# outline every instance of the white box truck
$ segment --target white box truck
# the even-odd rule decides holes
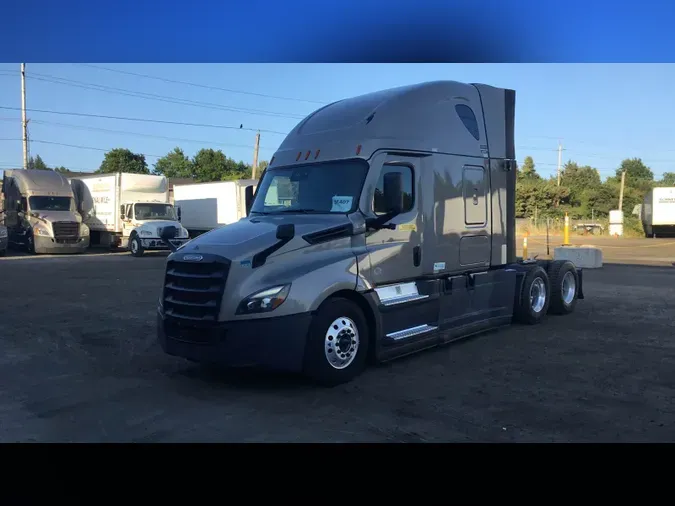
[[[173,190],[174,204],[180,210],[182,226],[188,230],[191,238],[209,231],[235,222],[246,216],[247,204],[252,198],[258,180],[242,180],[176,185]]]
[[[486,85],[439,81],[386,90],[328,105],[307,116],[288,134],[261,177],[248,217],[196,238],[168,257],[157,315],[157,337],[165,353],[194,361],[217,363],[225,367],[253,365],[303,373],[325,384],[345,383],[359,374],[369,361],[386,361],[512,323],[538,324],[550,313],[570,314],[583,296],[582,271],[568,261],[520,261],[516,256],[515,210],[516,164],[514,127],[515,91]],[[281,201],[279,190],[284,188],[291,201]]]
[[[91,231],[91,245],[128,248],[132,255],[139,257],[147,250],[159,250],[168,248],[167,244],[160,237],[164,227],[173,226],[177,233],[170,240],[177,247],[188,241],[188,231],[181,226],[173,205],[169,203],[168,181],[165,176],[127,173],[112,173],[110,174],[93,174],[89,176],[79,176],[71,178],[71,183],[77,194],[82,193],[81,198],[90,198],[93,202],[93,210],[86,222]]]
[[[646,237],[655,237],[675,234],[675,187],[660,187],[649,191],[645,196],[641,208],[640,213],[644,231]]]

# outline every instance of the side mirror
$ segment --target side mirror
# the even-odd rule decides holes
[[[398,214],[402,212],[404,206],[403,201],[402,178],[402,174],[397,172],[389,172],[384,175],[383,186],[383,191],[386,208],[388,213]]]
[[[295,228],[294,224],[281,224],[277,228],[276,236],[278,240],[282,240],[289,241],[294,238],[295,234]]]
[[[124,205],[120,205],[120,219],[124,220],[125,218],[125,212]]]
[[[245,203],[246,215],[248,216],[250,213],[253,202],[254,193],[254,189],[253,185],[252,185],[245,187]]]
[[[181,210],[180,206],[177,206],[176,209],[177,219],[180,223],[182,217]]]

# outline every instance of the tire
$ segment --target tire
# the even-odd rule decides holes
[[[0,250],[0,257],[2,257],[6,256],[7,252],[6,248],[5,250]]]
[[[523,279],[516,307],[514,309],[514,318],[516,322],[532,325],[540,323],[545,317],[548,311],[550,299],[550,282],[545,270],[540,266],[534,266],[527,271]]]
[[[576,269],[572,262],[565,260],[552,261],[548,267],[548,273],[550,284],[550,296],[549,313],[560,315],[569,314],[573,312],[577,303],[579,280],[578,274]]]
[[[144,253],[144,249],[143,248],[140,239],[135,233],[129,240],[129,250],[132,256],[137,257],[142,257]]]
[[[360,308],[352,301],[342,298],[333,298],[326,301],[321,305],[310,326],[304,360],[304,374],[318,383],[327,386],[334,386],[349,382],[363,372],[366,365],[370,338],[366,319]],[[340,343],[344,350],[351,349],[353,353],[338,354]],[[335,339],[341,335],[341,343]],[[329,356],[334,358],[335,362],[329,360]],[[346,340],[351,336],[351,344]]]
[[[32,233],[27,235],[26,242],[26,250],[30,255],[34,255],[36,254],[34,241],[33,235]]]

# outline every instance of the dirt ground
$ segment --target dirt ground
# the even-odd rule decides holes
[[[585,272],[585,296],[572,316],[550,318],[537,327],[515,326],[372,368],[353,383],[330,389],[317,388],[294,377],[258,373],[218,371],[164,355],[155,341],[155,309],[162,283],[165,253],[137,259],[125,254],[49,258],[17,257],[0,260],[0,441],[109,442],[350,442],[580,442],[675,441],[675,328],[672,306],[675,295],[675,267],[664,259],[662,266],[608,265],[598,270]],[[660,248],[647,248],[633,256],[669,259],[675,249],[666,243]]]

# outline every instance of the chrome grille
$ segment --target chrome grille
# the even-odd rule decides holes
[[[79,224],[76,222],[54,222],[52,225],[55,239],[60,240],[64,240],[73,239],[78,237],[79,228]]]
[[[228,260],[213,256],[204,255],[202,261],[196,262],[177,260],[169,260],[167,264],[163,297],[165,314],[170,317],[194,321],[209,322],[217,322],[218,315],[230,265]]]

